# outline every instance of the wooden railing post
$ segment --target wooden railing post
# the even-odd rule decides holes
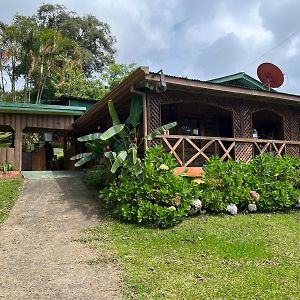
[[[184,167],[185,165],[185,139],[183,139],[182,144],[182,163]]]

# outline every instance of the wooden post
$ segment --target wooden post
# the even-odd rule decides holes
[[[22,136],[21,119],[20,115],[18,115],[16,116],[15,135],[15,146],[14,161],[15,167],[17,170],[21,170],[22,168],[21,162],[22,150]]]

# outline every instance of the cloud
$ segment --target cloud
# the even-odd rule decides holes
[[[289,92],[295,92],[299,91],[297,82],[300,82],[300,76],[297,66],[299,66],[300,26],[298,22],[298,13],[300,9],[300,2],[293,0],[274,1],[270,0],[254,0],[249,2],[234,0],[191,0],[187,1],[175,0],[162,1],[158,0],[145,1],[137,0],[84,0],[61,0],[60,3],[66,5],[69,10],[73,10],[81,15],[92,14],[111,25],[112,32],[117,37],[118,61],[126,63],[135,62],[141,65],[149,65],[153,71],[163,68],[166,73],[182,76],[197,77],[204,80],[241,71],[245,71],[256,78],[256,69],[259,64],[265,61],[270,61],[279,65],[288,76],[285,85],[281,90]],[[6,2],[0,12],[0,19],[7,21],[17,11],[22,14],[32,14],[43,1],[36,0],[26,1],[11,0]],[[57,1],[46,1],[51,4]]]

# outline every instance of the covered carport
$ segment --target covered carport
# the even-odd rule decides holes
[[[78,117],[82,115],[86,111],[86,107],[75,106],[55,105],[20,103],[14,103],[0,102],[0,129],[14,133],[11,145],[5,145],[0,148],[0,164],[6,162],[13,162],[15,169],[22,170],[22,137],[24,131],[32,130],[36,132],[49,132],[54,133],[59,132],[64,138],[63,146],[66,151],[65,161],[74,153],[74,142],[72,125]],[[68,160],[65,165],[65,169],[72,169],[72,166]]]

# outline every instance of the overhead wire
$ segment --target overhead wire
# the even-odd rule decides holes
[[[257,58],[249,63],[241,69],[244,70],[246,69],[256,62],[274,50],[280,47],[286,42],[294,36],[300,32],[300,30],[297,30],[281,41],[276,45],[270,49],[265,52]]]

